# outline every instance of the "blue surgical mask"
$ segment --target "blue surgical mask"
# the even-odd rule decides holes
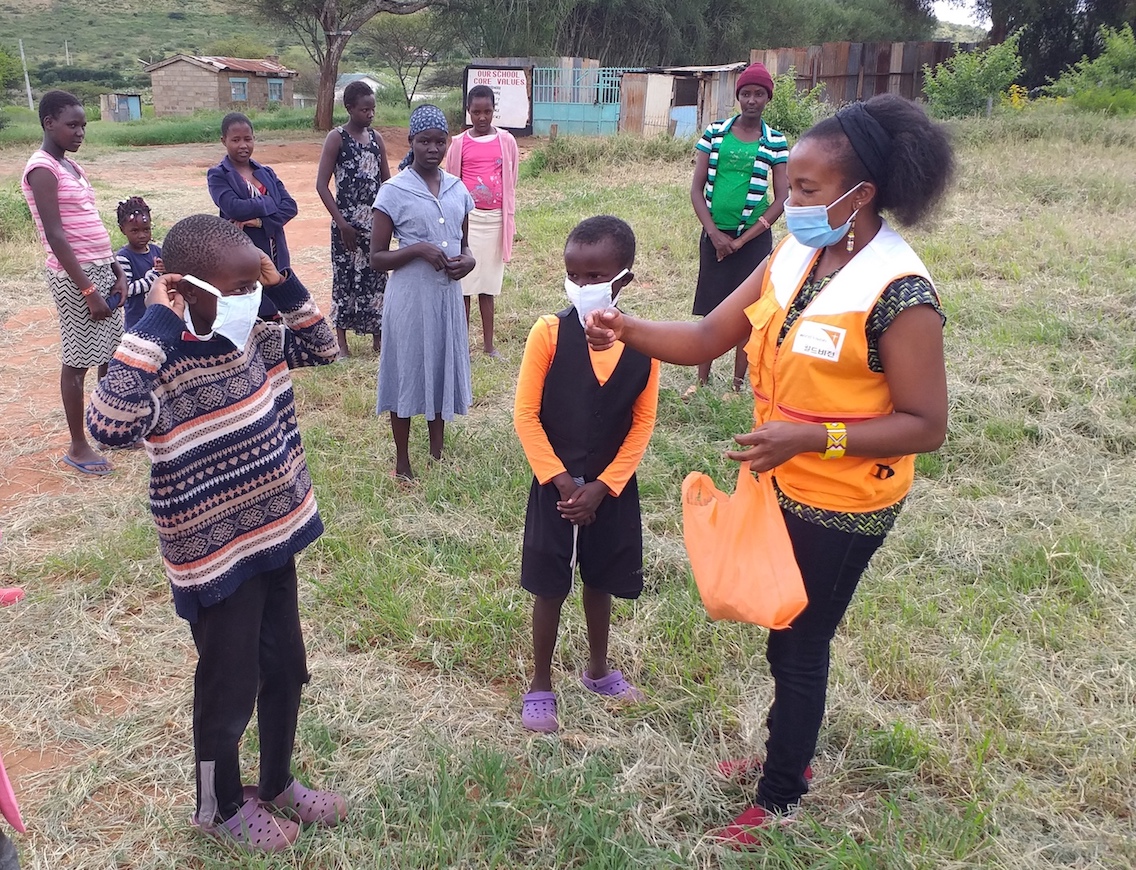
[[[210,335],[204,336],[198,335],[193,325],[190,311],[187,304],[184,314],[184,320],[190,332],[199,338],[205,339],[215,335],[220,335],[229,340],[240,350],[244,351],[250,334],[257,320],[263,286],[257,280],[252,291],[235,295],[224,295],[214,286],[192,275],[184,275],[183,279],[217,298],[216,314]]]
[[[629,273],[625,267],[610,281],[598,284],[584,285],[578,285],[565,277],[565,292],[577,312],[581,325],[585,325],[585,318],[589,312],[606,309],[612,306],[613,284]]]
[[[786,204],[784,208],[787,229],[801,245],[813,248],[823,248],[836,243],[846,235],[858,210],[854,211],[847,221],[839,227],[833,229],[829,222],[828,211],[857,189],[864,182],[860,182],[828,206],[794,206]]]

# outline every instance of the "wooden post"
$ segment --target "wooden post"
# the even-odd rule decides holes
[[[668,123],[667,132],[669,137],[674,138],[676,134],[677,130],[677,119],[671,118]]]
[[[549,141],[551,142],[556,140],[558,132],[558,124],[552,123],[554,124],[550,124],[549,131]]]

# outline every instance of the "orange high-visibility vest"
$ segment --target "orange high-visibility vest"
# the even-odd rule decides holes
[[[776,248],[768,264],[759,300],[745,310],[753,329],[746,347],[755,397],[755,425],[771,421],[855,423],[894,412],[886,376],[869,369],[866,327],[870,312],[885,289],[898,278],[915,275],[930,279],[924,263],[905,241],[884,222],[876,236],[835,275],[795,321],[779,348],[776,342],[792,303],[822,251],[801,245],[790,235]],[[790,499],[825,510],[861,512],[878,510],[897,503],[909,491],[914,475],[914,455],[877,458],[847,456],[826,460],[817,453],[803,453],[792,458],[773,470],[778,485]]]

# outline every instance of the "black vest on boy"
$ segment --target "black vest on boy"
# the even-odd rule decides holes
[[[594,481],[614,459],[633,425],[633,405],[648,384],[652,359],[626,346],[609,379],[601,387],[593,371],[585,335],[574,306],[557,314],[560,320],[555,354],[545,379],[539,418],[555,453],[573,477],[583,477],[586,482]]]

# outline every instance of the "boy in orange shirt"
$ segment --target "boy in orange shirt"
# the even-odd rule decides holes
[[[551,685],[551,663],[558,632],[561,608],[570,591],[576,563],[580,565],[590,656],[580,679],[589,691],[638,702],[644,695],[607,662],[612,596],[635,600],[642,591],[642,529],[635,471],[650,440],[656,417],[660,364],[620,343],[602,352],[589,350],[582,325],[589,311],[610,307],[621,289],[633,279],[635,236],[627,222],[607,215],[581,221],[570,233],[565,246],[566,292],[573,305],[557,314],[542,316],[530,331],[520,369],[514,408],[515,427],[534,474],[526,515],[521,574],[522,587],[534,594],[533,619],[534,676],[522,703],[522,724],[531,731],[558,731],[556,697]]]

